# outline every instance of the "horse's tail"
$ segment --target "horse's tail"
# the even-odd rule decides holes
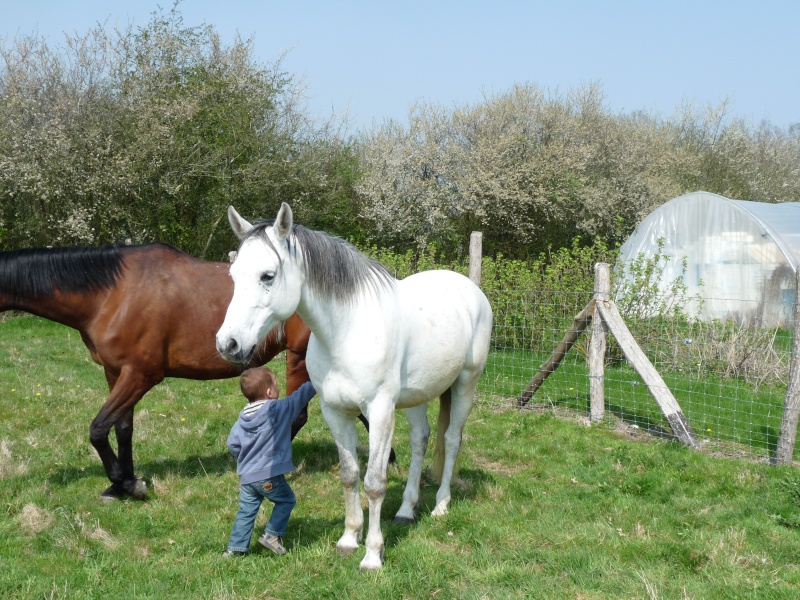
[[[433,460],[433,477],[437,483],[441,482],[444,467],[445,455],[445,434],[450,423],[451,405],[451,391],[449,387],[440,397],[440,405],[435,450]]]

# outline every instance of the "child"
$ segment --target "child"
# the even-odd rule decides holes
[[[293,470],[290,434],[292,423],[303,408],[307,406],[317,392],[309,381],[292,394],[280,400],[276,375],[264,366],[243,371],[240,381],[241,389],[248,402],[231,430],[227,442],[228,448],[237,460],[237,472],[240,478],[240,490],[239,507],[224,557],[247,554],[257,515],[264,497],[275,505],[263,535],[257,541],[278,555],[286,552],[282,542],[290,515],[296,503],[295,495],[283,474]]]

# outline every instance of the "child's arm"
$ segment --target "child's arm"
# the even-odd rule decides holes
[[[227,440],[227,445],[229,450],[234,457],[238,458],[239,454],[241,451],[241,443],[239,439],[238,432],[238,421],[232,428]]]
[[[301,404],[300,407],[301,408],[305,407],[313,398],[316,394],[316,390],[310,380],[302,385],[292,394],[293,397],[297,396]]]
[[[294,392],[282,401],[277,404],[285,408],[293,413],[295,418],[304,407],[307,406],[316,394],[316,391],[312,383],[309,381],[302,385]]]

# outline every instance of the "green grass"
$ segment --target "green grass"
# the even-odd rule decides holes
[[[437,487],[425,478],[418,521],[410,526],[395,525],[390,518],[400,505],[408,458],[406,419],[397,419],[398,466],[391,468],[382,524],[387,546],[385,568],[377,574],[358,573],[363,550],[343,559],[334,550],[343,522],[343,506],[334,446],[316,401],[312,402],[309,422],[293,446],[298,469],[290,478],[298,499],[286,539],[289,555],[273,557],[254,545],[252,554],[237,560],[221,559],[236,509],[236,469],[225,448],[225,438],[242,404],[236,380],[205,382],[170,380],[155,388],[138,406],[133,448],[138,473],[149,481],[150,499],[103,504],[97,497],[107,484],[101,465],[88,440],[88,426],[105,398],[105,380],[74,331],[36,318],[22,317],[0,322],[0,558],[0,598],[350,598],[355,599],[418,598],[796,598],[800,592],[800,473],[796,468],[717,458],[666,441],[637,442],[609,427],[589,427],[545,413],[515,411],[482,401],[468,420],[461,464],[449,515],[430,518]],[[263,528],[267,507],[257,521]],[[494,370],[486,378],[504,379]]]

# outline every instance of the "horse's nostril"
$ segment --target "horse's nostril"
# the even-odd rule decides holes
[[[238,343],[235,339],[231,339],[228,343],[227,347],[226,348],[226,354],[231,355],[235,355],[238,351],[238,347],[239,347]]]

